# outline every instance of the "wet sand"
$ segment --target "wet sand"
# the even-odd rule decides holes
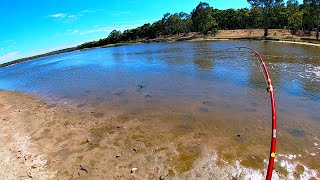
[[[257,146],[257,141],[251,142],[247,140],[249,132],[242,132],[238,135],[228,137],[219,135],[219,129],[216,133],[210,134],[205,131],[200,131],[193,129],[187,124],[174,124],[167,122],[159,123],[161,115],[156,112],[152,115],[141,117],[134,113],[128,114],[122,110],[108,109],[105,113],[101,113],[97,110],[88,108],[74,107],[66,102],[54,104],[16,92],[0,91],[0,139],[2,144],[0,148],[0,169],[6,169],[0,172],[0,176],[6,179],[182,179],[206,179],[210,178],[239,179],[263,179],[266,162],[263,164],[259,163],[267,158],[268,150],[264,145]],[[303,174],[307,177],[319,177],[319,173],[315,171],[309,171],[303,166],[298,166],[293,177],[298,177]],[[240,151],[237,142],[243,142],[252,146],[250,152]],[[274,178],[284,179],[291,176],[281,174],[281,166],[277,164]],[[177,113],[175,118],[189,119],[187,115]],[[233,157],[238,155],[242,156],[241,160]],[[220,154],[226,155],[219,159]]]
[[[62,105],[51,104],[19,93],[14,92],[0,91],[0,106],[1,130],[0,138],[2,143],[0,157],[0,163],[1,169],[6,169],[6,171],[1,171],[0,176],[9,179],[79,179],[130,179],[134,178],[141,179],[156,179],[168,177],[168,176],[175,177],[178,171],[185,172],[195,159],[200,155],[201,143],[195,139],[192,138],[186,141],[177,140],[177,142],[171,141],[172,137],[168,136],[168,141],[162,141],[165,135],[161,134],[157,134],[158,130],[153,131],[152,127],[144,128],[143,121],[123,115],[122,112],[115,112],[109,111],[108,115],[97,113],[93,111],[89,112],[81,111]],[[177,167],[176,161],[180,160],[181,157],[186,163]],[[183,143],[178,147],[183,149],[176,150],[176,142]],[[138,169],[132,173],[133,168]]]

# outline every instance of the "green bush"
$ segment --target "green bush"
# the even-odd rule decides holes
[[[216,35],[218,32],[218,30],[219,29],[215,28],[214,29],[210,31],[211,36],[212,35]]]

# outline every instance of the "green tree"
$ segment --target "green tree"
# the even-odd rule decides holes
[[[218,28],[221,29],[226,29],[226,26],[225,21],[226,23],[224,12],[223,10],[215,9],[213,9],[212,16],[216,21],[217,23]]]
[[[179,13],[179,18],[181,19],[181,23],[180,24],[182,31],[182,33],[187,34],[190,32],[192,24],[192,22],[190,18],[189,14],[182,12]]]
[[[263,17],[264,35],[265,37],[268,36],[268,31],[270,23],[270,18],[272,15],[272,9],[277,5],[283,2],[283,0],[247,0],[247,2],[251,4],[251,6],[255,7],[259,7],[261,9]]]
[[[179,35],[182,31],[182,21],[178,13],[176,13],[172,15],[171,14],[167,21],[167,26],[169,30],[170,28],[170,33],[174,35],[177,34]]]
[[[214,29],[217,25],[216,20],[212,17],[213,9],[213,8],[209,6],[209,4],[204,2],[200,2],[196,8],[192,11],[191,16],[193,27],[194,30],[198,32],[200,32],[206,35],[207,35],[210,30]]]
[[[262,26],[263,19],[262,17],[262,13],[259,7],[252,7],[250,10],[248,20],[248,26],[251,28],[261,28]]]
[[[144,26],[139,27],[139,31],[138,36],[141,38],[151,38],[152,36],[152,32],[150,23],[147,23],[143,25]]]
[[[242,29],[247,29],[249,26],[249,22],[248,24],[249,18],[249,9],[245,8],[241,8],[243,9],[239,9],[236,11],[237,15],[237,24],[238,22],[237,28]]]
[[[270,28],[279,29],[285,28],[288,24],[288,18],[287,9],[285,5],[286,4],[280,3],[276,5],[271,9],[270,26]]]
[[[304,0],[304,5],[306,5],[306,10],[310,12],[311,17],[313,17],[313,22],[312,22],[314,27],[316,27],[316,39],[319,40],[320,21],[320,0]]]
[[[164,26],[164,29],[163,34],[166,35],[170,35],[172,34],[171,29],[169,26],[168,21],[171,16],[171,14],[169,13],[167,13],[163,15],[162,22]]]
[[[121,36],[121,31],[114,30],[112,31],[111,31],[107,38],[110,44],[111,43],[117,43],[119,40]]]
[[[163,25],[162,20],[161,20],[154,22],[151,26],[151,31],[152,35],[151,38],[155,38],[158,37],[164,33],[163,31],[164,29],[164,23]]]
[[[287,11],[289,15],[293,15],[294,13],[299,12],[299,4],[297,0],[288,0],[287,3]]]
[[[303,12],[298,12],[294,13],[292,16],[291,15],[288,19],[289,26],[292,31],[292,34],[296,34],[298,30],[302,28]]]

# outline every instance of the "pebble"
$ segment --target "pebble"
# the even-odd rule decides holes
[[[131,173],[133,173],[139,169],[137,168],[132,168],[131,171]]]

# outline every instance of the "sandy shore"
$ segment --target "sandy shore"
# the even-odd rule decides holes
[[[94,109],[73,108],[66,102],[59,104],[54,104],[16,92],[0,91],[0,177],[7,179],[207,179],[211,178],[216,179],[264,179],[265,169],[267,162],[265,161],[263,169],[252,169],[241,165],[241,160],[228,161],[221,159],[215,151],[216,147],[232,141],[226,137],[214,137],[206,133],[194,131],[188,132],[188,127],[181,125],[175,127],[168,122],[160,124],[157,118],[162,115],[156,114],[148,119],[140,119],[135,115],[127,115],[120,110],[111,110],[105,115]],[[258,163],[255,158],[261,159],[260,153],[266,154],[261,146],[251,152],[252,163]],[[313,170],[305,171],[301,173],[307,177],[319,176],[318,172]],[[286,177],[274,171],[274,178],[286,179]],[[299,175],[293,172],[288,172],[287,177]]]
[[[111,112],[107,115],[98,113],[93,110],[83,111],[45,102],[19,93],[13,92],[0,91],[0,139],[2,143],[0,147],[0,169],[5,170],[0,172],[0,176],[6,179],[124,179],[159,179],[167,177],[176,178],[191,176],[189,169],[195,160],[188,153],[199,156],[201,145],[196,139],[191,138],[187,141],[177,140],[186,150],[177,149],[176,143],[172,141],[172,137],[157,138],[158,132],[151,128],[145,128],[143,122],[130,117],[124,116],[119,112]],[[177,165],[181,155],[185,163]]]
[[[171,129],[161,124],[154,127],[145,125],[142,120],[122,115],[121,112],[111,112],[107,115],[100,114],[92,110],[88,112],[52,104],[15,92],[0,91],[0,138],[2,145],[0,149],[0,169],[5,170],[0,172],[0,176],[6,179],[132,179],[165,179],[198,178],[206,179],[210,177],[253,177],[263,178],[262,172],[242,167],[238,164],[238,169],[225,166],[217,165],[219,161],[217,155],[212,151],[213,147],[205,146],[206,142],[200,140],[203,135],[197,134],[186,137],[175,137],[164,129]],[[213,176],[212,171],[221,171]],[[241,169],[249,172],[245,174],[241,173]]]

